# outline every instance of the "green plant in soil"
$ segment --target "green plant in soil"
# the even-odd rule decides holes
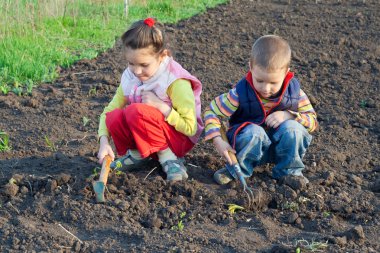
[[[11,149],[9,143],[9,135],[2,131],[0,131],[0,152],[9,151]]]
[[[178,231],[183,231],[184,228],[183,219],[186,215],[186,212],[182,212],[179,217],[179,220],[176,226],[172,226],[172,228],[170,229]]]
[[[96,87],[92,87],[94,88],[89,89],[88,94],[88,96],[91,96],[96,95],[97,91]]]
[[[101,171],[101,168],[99,167],[95,167],[93,170],[92,176],[95,177],[97,177],[98,176],[100,171]]]
[[[124,174],[125,173],[117,169],[114,170],[116,175],[119,176]]]
[[[328,211],[324,211],[322,214],[323,217],[326,218],[330,216],[331,214],[332,213]]]
[[[244,210],[244,207],[234,204],[228,204],[228,210],[230,213],[231,214],[237,213],[235,212],[239,210]]]
[[[310,241],[303,239],[299,240],[297,240],[295,244],[296,244],[297,249],[296,249],[296,252],[301,252],[301,249],[305,249],[308,252],[326,252],[326,248],[328,247],[328,241],[324,242],[319,242],[312,240]],[[299,248],[299,251],[297,251],[298,250]]]
[[[55,145],[48,137],[48,136],[45,135],[45,143],[46,145],[51,151],[56,152],[57,150],[56,146]]]
[[[287,202],[283,204],[283,208],[286,210],[290,210],[294,212],[294,211],[298,211],[299,210],[299,206],[297,202],[288,202],[287,200]]]
[[[82,120],[84,128],[89,122],[91,120],[85,116],[83,116]]]

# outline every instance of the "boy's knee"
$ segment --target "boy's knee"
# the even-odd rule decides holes
[[[251,149],[257,149],[257,152],[261,155],[263,147],[268,147],[271,145],[271,141],[265,131],[261,126],[250,124],[243,128],[241,132],[238,134],[236,142],[236,149],[238,152],[242,150],[246,150],[243,152],[247,152],[251,153],[254,151]]]
[[[283,138],[292,139],[301,139],[305,138],[310,140],[311,142],[311,136],[307,131],[304,126],[301,125],[301,124],[294,120],[288,120],[284,122],[283,122],[277,130],[275,134],[273,135],[276,140],[278,141]]]
[[[254,137],[255,136],[263,138],[266,134],[264,128],[258,125],[252,124],[250,124],[246,126],[241,130],[241,135],[244,136],[250,136]]]

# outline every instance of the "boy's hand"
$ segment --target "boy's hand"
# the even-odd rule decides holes
[[[296,117],[289,112],[287,111],[277,111],[272,113],[268,116],[267,117],[265,122],[267,126],[274,128],[276,128],[280,126],[284,121],[295,118]]]
[[[101,136],[100,141],[100,146],[98,154],[99,164],[102,164],[103,162],[103,160],[106,155],[110,155],[112,159],[112,162],[115,158],[115,156],[111,146],[108,141],[108,140],[107,136]]]
[[[143,90],[141,94],[142,94],[142,103],[144,103],[151,106],[156,108],[166,117],[168,116],[171,111],[171,107],[168,105],[166,103],[156,96],[156,94],[150,91],[145,91]]]
[[[215,146],[220,155],[226,158],[229,164],[232,165],[232,161],[228,153],[229,152],[236,153],[236,151],[231,147],[229,143],[225,141],[219,136],[213,139],[213,143]]]

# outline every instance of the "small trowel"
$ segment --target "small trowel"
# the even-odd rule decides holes
[[[106,157],[105,155],[103,162],[102,167],[99,178],[98,180],[93,182],[93,187],[96,197],[96,201],[99,203],[101,203],[105,201],[105,199],[104,194],[110,168],[110,163],[111,165],[112,160],[111,156],[107,155]]]

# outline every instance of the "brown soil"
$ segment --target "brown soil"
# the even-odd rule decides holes
[[[0,153],[0,252],[69,252],[74,251],[95,252],[293,252],[300,246],[303,253],[312,242],[327,243],[327,248],[318,248],[327,252],[380,252],[380,226],[379,198],[380,187],[379,110],[380,30],[380,5],[375,1],[304,1],[248,1],[236,0],[174,25],[168,26],[168,33],[174,38],[175,58],[204,83],[203,109],[214,96],[226,91],[247,72],[247,58],[253,41],[263,34],[276,33],[289,40],[294,51],[292,69],[296,72],[319,115],[320,127],[304,160],[307,167],[305,174],[311,180],[307,187],[297,186],[297,182],[288,184],[275,181],[270,176],[271,165],[259,168],[247,183],[263,193],[263,204],[259,210],[244,210],[231,215],[226,208],[228,203],[243,204],[244,197],[239,184],[234,182],[226,186],[217,186],[212,179],[213,172],[224,164],[212,146],[202,140],[186,158],[190,176],[187,182],[167,183],[162,172],[157,169],[144,179],[157,163],[121,175],[111,174],[109,181],[106,204],[96,204],[91,185],[93,169],[98,166],[96,162],[97,143],[96,136],[99,115],[114,93],[125,65],[119,45],[93,60],[83,60],[68,69],[60,69],[60,78],[54,84],[44,84],[34,90],[32,96],[18,97],[14,95],[0,96],[1,117],[0,128],[10,134],[11,152]],[[175,230],[181,220],[183,225],[183,231]],[[77,236],[82,243],[65,231],[62,227]],[[84,126],[82,117],[86,117],[91,120]],[[45,136],[53,144],[47,146]]]

